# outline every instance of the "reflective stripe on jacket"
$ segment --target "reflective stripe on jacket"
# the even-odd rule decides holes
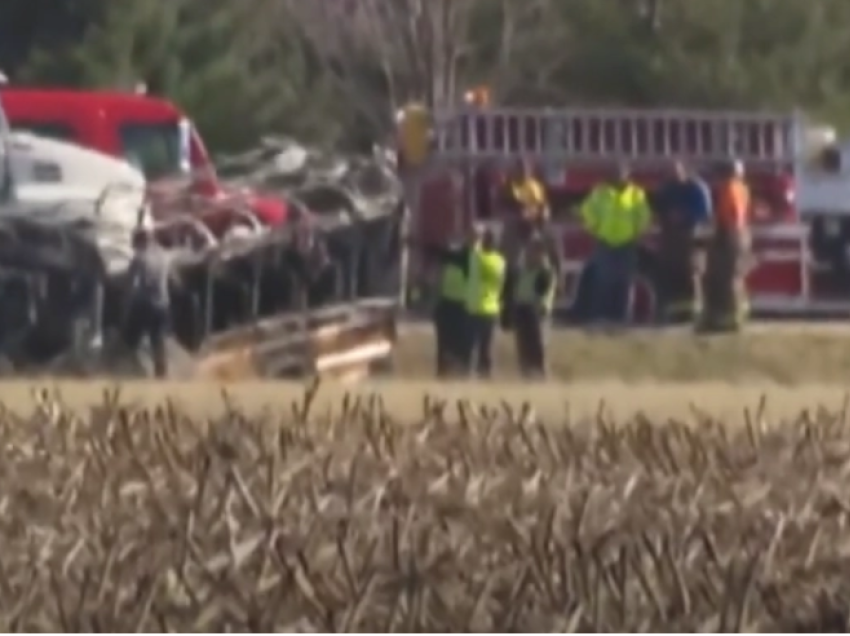
[[[467,310],[472,314],[482,316],[498,316],[501,311],[501,297],[505,279],[506,265],[505,259],[498,251],[475,248],[471,254],[467,303]]]
[[[635,241],[645,232],[651,221],[651,212],[644,192],[639,186],[629,185],[621,189],[608,185],[602,185],[595,188],[581,206],[580,215],[586,230],[601,242],[613,247],[624,245]]]
[[[536,268],[523,268],[518,275],[515,297],[517,305],[533,306],[547,314],[551,312],[554,304],[556,288],[554,274],[551,267],[547,265]],[[541,273],[548,273],[550,280],[546,290],[541,294],[538,288],[538,278]]]
[[[467,296],[467,281],[466,276],[462,268],[455,264],[451,263],[447,263],[442,267],[439,293],[440,299],[453,302],[465,303]]]

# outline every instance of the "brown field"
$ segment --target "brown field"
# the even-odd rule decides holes
[[[560,333],[556,375],[572,381],[529,386],[504,378],[490,384],[397,379],[351,389],[326,385],[308,395],[303,386],[275,383],[230,386],[136,383],[115,391],[105,384],[66,383],[34,389],[28,382],[0,384],[0,468],[3,478],[0,494],[0,627],[5,630],[522,631],[755,630],[844,631],[848,617],[850,428],[839,347],[848,348],[839,331],[787,335],[783,343],[762,333],[701,344],[683,334],[587,339]],[[431,365],[428,338],[421,332],[405,339],[397,368],[421,379]]]

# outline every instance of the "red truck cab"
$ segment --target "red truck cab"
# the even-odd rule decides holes
[[[211,200],[225,199],[228,195],[219,181],[213,164],[202,139],[190,120],[172,103],[150,95],[127,92],[30,88],[11,85],[0,86],[0,100],[12,130],[23,130],[76,144],[124,159],[139,168],[150,182],[177,177],[191,178],[193,193]],[[287,215],[287,206],[283,200],[248,194],[247,203],[259,221],[268,226],[275,226],[285,222]],[[215,219],[210,219],[213,226],[219,225]]]

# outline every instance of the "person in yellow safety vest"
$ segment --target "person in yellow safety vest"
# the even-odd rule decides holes
[[[616,180],[598,185],[581,205],[580,215],[584,228],[595,240],[595,247],[591,260],[591,312],[594,321],[622,324],[627,320],[628,304],[632,276],[637,264],[637,245],[649,227],[652,217],[645,190],[630,181],[630,174],[627,166],[620,166]]]
[[[437,377],[445,377],[460,370],[463,364],[465,332],[467,323],[466,304],[468,269],[455,262],[448,260],[442,264],[438,292],[438,296],[434,311],[434,320],[436,343]]]
[[[473,240],[470,238],[463,241],[453,241],[454,245],[445,246],[419,245],[428,256],[439,260],[440,275],[433,317],[436,346],[436,369],[438,377],[444,377],[453,373],[466,372],[467,363],[468,315],[466,309],[468,283]]]
[[[555,271],[549,258],[543,237],[533,236],[521,257],[513,289],[514,329],[519,370],[522,376],[528,378],[541,378],[546,376],[546,344],[545,331],[553,307],[556,290]]]
[[[468,315],[466,362],[471,373],[486,378],[491,376],[493,365],[492,349],[495,332],[501,316],[504,290],[506,278],[506,260],[497,247],[496,237],[490,229],[476,228],[475,240],[472,247],[469,263],[469,276],[466,307]]]

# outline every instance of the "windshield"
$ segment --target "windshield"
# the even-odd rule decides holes
[[[45,137],[61,141],[72,141],[75,137],[75,133],[73,129],[64,123],[58,122],[40,122],[16,121],[11,127],[12,130],[32,133],[38,136]]]
[[[118,127],[122,154],[128,162],[140,169],[149,181],[176,175],[186,175],[190,170],[189,146],[187,142],[187,125],[182,122],[156,124],[148,123],[127,123]]]

